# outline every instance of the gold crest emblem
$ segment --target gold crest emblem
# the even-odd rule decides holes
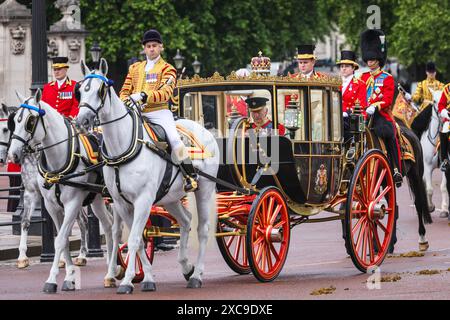
[[[324,164],[321,164],[318,170],[317,171],[315,182],[315,186],[314,188],[315,192],[319,194],[323,194],[327,189],[328,184],[327,177],[327,171]]]

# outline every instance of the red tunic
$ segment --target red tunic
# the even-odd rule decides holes
[[[268,120],[265,124],[261,126],[261,128],[266,129],[273,129],[273,124],[271,120]],[[285,135],[285,129],[284,125],[280,124],[278,126],[278,135],[283,136]],[[252,123],[252,128],[255,129],[257,127],[255,123]]]
[[[386,72],[379,69],[373,73],[367,72],[362,74],[361,79],[366,85],[366,97],[367,107],[373,105],[377,107],[381,116],[393,125],[394,134],[399,162],[399,169],[401,172],[401,154],[400,147],[396,131],[395,121],[392,115],[391,108],[393,102],[395,89],[395,85],[393,76]]]
[[[447,108],[450,104],[450,83],[446,85],[445,84],[438,106],[438,112],[440,113],[442,110]]]
[[[79,110],[78,106],[79,102],[75,99],[74,90],[75,85],[76,81],[71,80],[67,79],[59,89],[56,81],[54,81],[45,85],[43,91],[42,100],[47,103],[54,108],[61,114],[67,117],[75,118],[77,115]]]
[[[366,85],[366,97],[367,107],[371,105],[377,106],[381,114],[388,122],[395,123],[391,113],[391,107],[393,102],[395,89],[395,85],[393,76],[386,72],[381,70],[376,71],[373,77],[370,71],[362,74],[361,79]]]
[[[349,113],[353,110],[356,100],[359,100],[360,105],[363,111],[364,118],[366,115],[365,110],[367,105],[366,100],[366,88],[365,83],[361,80],[357,78],[353,77],[346,89],[345,92],[342,92],[342,103],[343,112]],[[340,90],[342,91],[342,86]]]

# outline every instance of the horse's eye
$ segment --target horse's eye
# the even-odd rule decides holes
[[[8,128],[3,128],[3,132],[6,133],[9,131]]]

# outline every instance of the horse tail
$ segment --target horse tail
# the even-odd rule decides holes
[[[418,137],[411,130],[406,127],[402,127],[402,132],[406,137],[410,141],[413,148],[415,159],[415,163],[410,160],[410,168],[407,173],[408,180],[410,189],[413,195],[414,201],[418,215],[421,217],[426,224],[431,224],[433,221],[430,212],[429,212],[427,196],[425,184],[422,177],[424,172],[423,155],[422,148]]]

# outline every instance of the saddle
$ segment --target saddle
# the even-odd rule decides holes
[[[176,123],[176,127],[181,139],[184,143],[187,149],[189,156],[191,160],[201,160],[212,157],[212,155],[200,141],[197,138],[192,132],[180,125]],[[171,147],[169,142],[165,131],[163,127],[157,124],[151,122],[145,118],[144,127],[147,133],[152,139],[156,146],[170,154],[171,152]]]

